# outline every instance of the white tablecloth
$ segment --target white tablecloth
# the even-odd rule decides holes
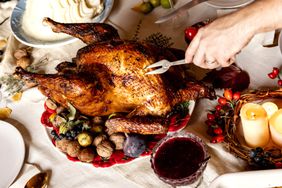
[[[95,168],[91,165],[84,164],[67,160],[65,155],[61,153],[54,147],[46,133],[45,129],[40,122],[40,118],[43,111],[43,102],[44,97],[36,89],[32,89],[25,92],[21,100],[15,103],[8,103],[8,106],[13,110],[11,116],[7,121],[16,126],[23,136],[25,141],[26,151],[25,162],[37,164],[43,170],[51,171],[51,177],[49,187],[53,188],[63,188],[78,187],[82,188],[93,187],[124,187],[148,188],[157,187],[169,187],[157,178],[151,169],[148,157],[136,160],[128,164],[106,168]],[[204,19],[217,17],[217,10],[204,4],[199,5],[190,10],[186,17],[179,17],[175,24],[171,22],[157,25],[152,22],[158,17],[168,11],[159,7],[148,15],[142,15],[135,12],[130,9],[138,1],[129,1],[121,0],[116,2],[111,14],[107,22],[114,25],[119,31],[120,35],[124,38],[132,38],[138,24],[142,20],[140,35],[141,39],[147,36],[153,32],[159,31],[165,35],[171,37],[175,47],[185,49],[186,45],[184,40],[183,31],[186,26]],[[209,145],[209,151],[212,156],[204,173],[203,184],[199,187],[208,187],[211,181],[220,175],[226,173],[243,171],[245,167],[244,161],[238,159],[226,151],[221,144],[209,144],[209,137],[206,133],[206,126],[204,123],[208,110],[212,108],[216,101],[211,101],[204,99],[198,101],[187,130],[199,135]],[[249,72],[251,79],[250,88],[268,87],[277,83],[267,78],[267,73],[271,71],[273,66],[281,66],[282,62],[281,55],[277,47],[271,48],[264,48],[260,45],[264,39],[264,34],[255,37],[251,43],[237,56],[237,61],[240,67]],[[80,41],[66,46],[49,49],[34,49],[33,54],[34,60],[37,61],[44,56],[48,56],[50,62],[49,66],[52,67],[57,63],[65,60],[69,61],[75,56],[76,52],[83,45]],[[0,27],[0,38],[11,35],[8,21]],[[12,10],[2,5],[0,12],[0,21],[11,13]],[[176,2],[178,7],[185,0]],[[8,4],[14,6],[13,2]],[[219,94],[223,91],[218,91]]]

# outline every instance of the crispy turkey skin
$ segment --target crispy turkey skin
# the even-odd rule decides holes
[[[69,102],[83,114],[91,116],[103,116],[118,112],[124,112],[129,113],[128,118],[135,116],[156,116],[165,117],[172,109],[176,104],[190,100],[195,100],[202,97],[215,98],[214,91],[200,83],[187,80],[187,75],[181,66],[173,67],[169,69],[166,73],[158,75],[145,75],[146,72],[145,67],[163,58],[173,61],[178,59],[171,49],[161,48],[148,43],[136,41],[121,40],[113,27],[107,24],[96,23],[80,24],[64,24],[52,21],[51,19],[45,19],[45,22],[50,25],[55,32],[64,32],[73,36],[77,37],[89,45],[79,50],[76,57],[73,62],[64,62],[57,66],[58,73],[54,75],[29,73],[18,67],[15,73],[26,79],[32,79],[37,82],[41,92],[55,101],[64,106]],[[128,127],[128,119],[126,119],[126,126],[122,125],[128,130],[133,130],[138,133],[138,128],[142,134],[155,134],[153,130],[149,128],[145,129],[146,126],[153,126],[153,122],[150,124],[137,121],[132,121],[132,128]],[[166,129],[156,127],[156,130],[164,130]],[[122,129],[114,129],[122,132]],[[120,122],[125,122],[123,118]]]

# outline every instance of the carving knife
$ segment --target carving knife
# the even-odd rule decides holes
[[[178,14],[199,4],[203,2],[209,1],[207,0],[193,0],[189,2],[180,7],[169,13],[168,14],[161,17],[157,20],[156,19],[155,23],[162,23],[172,18]]]

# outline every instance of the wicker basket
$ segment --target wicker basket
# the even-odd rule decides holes
[[[240,123],[240,119],[239,115],[241,107],[246,103],[251,102],[262,102],[266,100],[281,99],[282,101],[282,88],[275,90],[269,90],[249,91],[248,93],[242,94],[234,109],[234,114],[232,114],[231,118],[227,118],[225,121],[225,139],[224,141],[228,150],[236,156],[244,160],[248,161],[249,164],[254,165],[254,163],[254,159],[251,155],[253,154],[250,152],[255,150],[241,143],[239,137],[238,133],[237,128]],[[282,159],[281,148],[277,146],[270,147],[264,148],[262,152],[267,157],[263,157],[268,161],[268,166],[264,165],[263,167],[257,164],[254,166],[258,166],[260,168],[278,168],[282,167]],[[273,151],[275,151],[274,153],[273,155]]]

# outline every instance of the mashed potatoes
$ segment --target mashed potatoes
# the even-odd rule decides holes
[[[44,41],[52,41],[62,39],[69,37],[68,35],[64,34],[58,34],[53,32],[49,27],[42,24],[43,18],[45,17],[49,17],[54,20],[59,22],[68,23],[76,23],[89,22],[96,16],[102,12],[103,8],[103,4],[102,0],[27,0],[26,5],[26,9],[22,19],[22,26],[25,33],[37,39]]]

